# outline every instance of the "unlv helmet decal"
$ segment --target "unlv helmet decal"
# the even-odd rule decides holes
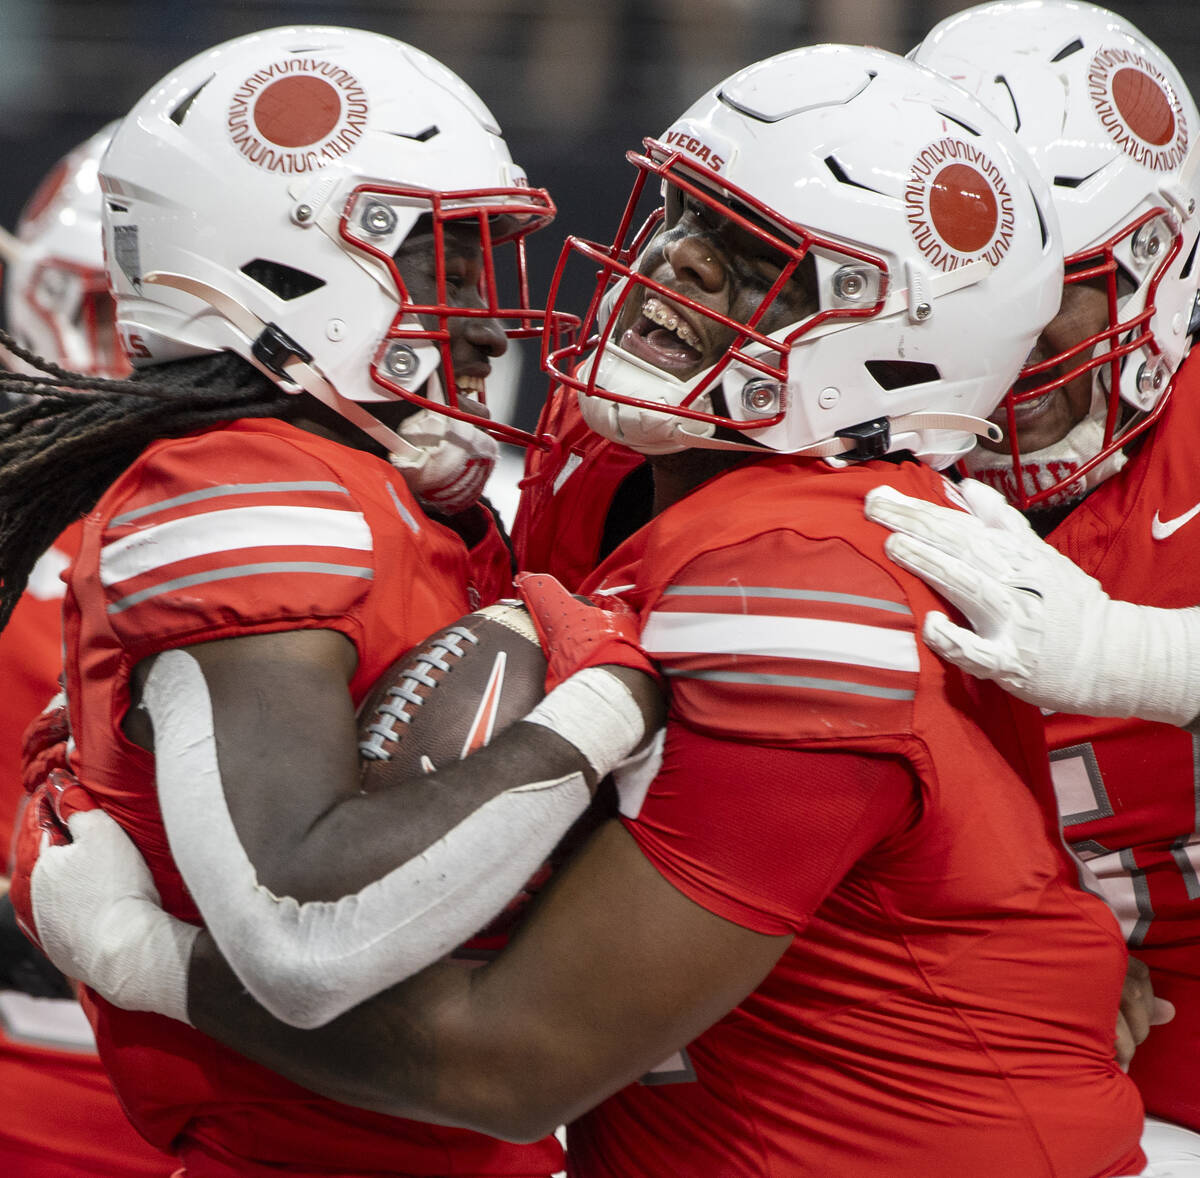
[[[1010,192],[1002,173],[983,152],[959,140],[946,138],[925,148],[913,162],[910,180],[904,191],[908,218],[914,241],[930,265],[945,273],[982,256],[995,266],[1005,255],[1011,243],[1015,220]]]
[[[1087,74],[1088,92],[1102,126],[1124,152],[1140,164],[1154,171],[1171,171],[1179,167],[1188,152],[1189,131],[1180,101],[1168,79],[1149,59],[1133,50],[1101,48],[1094,56]]]
[[[364,133],[369,107],[365,91],[355,76],[341,66],[313,58],[294,58],[272,64],[250,75],[234,93],[228,114],[227,126],[234,145],[248,161],[266,170],[294,174],[316,170],[349,151]]]

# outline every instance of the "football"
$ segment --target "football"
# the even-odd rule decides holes
[[[469,614],[425,639],[395,662],[379,679],[358,710],[358,733],[364,791],[439,769],[488,743],[493,736],[531,710],[544,696],[546,660],[527,612],[519,602],[501,602]]]

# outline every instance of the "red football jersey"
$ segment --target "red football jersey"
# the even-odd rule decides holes
[[[603,1103],[569,1130],[569,1166],[579,1178],[750,1175],[1024,1178],[1096,1178],[1140,1172],[1141,1105],[1135,1088],[1113,1061],[1113,1026],[1126,962],[1118,928],[1103,903],[1075,888],[1064,857],[1048,836],[1045,812],[1011,766],[1042,753],[1017,747],[1004,713],[1025,707],[941,664],[917,639],[927,610],[944,607],[928,588],[892,564],[882,551],[885,532],[862,518],[862,495],[881,482],[922,498],[948,503],[943,478],[917,463],[872,463],[837,471],[822,463],[772,458],[718,475],[662,514],[614,553],[583,589],[619,591],[641,616],[643,642],[669,676],[671,707],[663,766],[641,802],[625,800],[627,827],[657,871],[696,903],[749,929],[795,937],[763,985],[668,1064]],[[905,769],[889,779],[871,767],[881,758]],[[876,780],[865,796],[858,780]]]
[[[550,573],[573,592],[602,560],[611,507],[625,479],[645,465],[645,457],[590,430],[583,421],[575,391],[558,386],[552,389],[541,414],[538,432],[556,439],[552,451],[529,449],[512,536],[519,567],[524,571]],[[643,501],[648,508],[651,493],[647,484]]]
[[[86,520],[78,558],[69,572],[64,614],[67,683],[77,775],[132,837],[146,859],[167,911],[189,921],[200,919],[170,855],[155,792],[153,758],[127,741],[119,728],[129,704],[129,675],[139,661],[161,650],[222,638],[300,628],[336,629],[354,643],[359,657],[350,692],[358,702],[388,665],[420,639],[479,605],[508,583],[506,549],[489,533],[474,556],[455,532],[425,517],[397,470],[381,460],[272,419],[239,422],[154,444],[115,482]],[[189,1027],[151,1014],[124,1012],[91,995],[100,1053],[133,1120],[148,1139],[180,1155],[191,1178],[231,1174],[348,1175],[547,1175],[562,1165],[557,1140],[515,1146],[475,1134],[362,1112],[319,1098],[237,1055]]]
[[[1155,991],[1176,1004],[1176,1020],[1152,1030],[1130,1067],[1150,1113],[1200,1132],[1200,1079],[1194,1062],[1200,1057],[1200,739],[1177,727],[1134,720],[1110,720],[1058,714],[1047,717],[1046,726],[1064,831],[1071,846],[1098,876],[1103,894],[1118,915],[1132,951],[1150,967]],[[1051,543],[1099,580],[1110,596],[1140,604],[1173,608],[1200,605],[1200,472],[1200,354],[1194,352],[1183,364],[1164,415],[1123,470],[1093,491],[1049,537]]]
[[[0,992],[0,1167],[0,1174],[34,1178],[76,1178],[81,1172],[100,1178],[167,1178],[173,1161],[141,1140],[122,1111],[95,1050],[92,1032],[78,1004],[70,1000],[36,999],[15,992]],[[13,819],[21,800],[20,752],[23,730],[57,691],[62,652],[61,605],[65,588],[61,576],[78,547],[79,527],[72,524],[35,565],[28,584],[0,638],[0,685],[5,701],[0,720],[0,874],[6,874]]]

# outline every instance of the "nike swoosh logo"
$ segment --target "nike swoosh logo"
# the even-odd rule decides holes
[[[1151,528],[1151,534],[1154,540],[1159,541],[1164,540],[1190,521],[1200,513],[1200,504],[1198,504],[1189,511],[1170,520],[1165,521],[1161,520],[1157,511],[1152,521]]]
[[[484,689],[475,715],[465,739],[460,757],[464,758],[488,744],[493,734],[499,710],[504,686],[507,655],[502,649],[496,653],[488,681]]]

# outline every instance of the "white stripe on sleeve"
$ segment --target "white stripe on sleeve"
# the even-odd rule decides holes
[[[655,612],[650,615],[641,637],[643,647],[653,656],[671,653],[749,655],[831,662],[909,672],[919,671],[919,658],[915,633],[862,624],[782,616],[678,612]]]
[[[101,552],[100,579],[106,587],[182,560],[225,552],[264,547],[326,547],[370,551],[372,547],[371,533],[362,513],[334,509],[276,505],[247,507],[200,513],[149,527],[106,545]]]

